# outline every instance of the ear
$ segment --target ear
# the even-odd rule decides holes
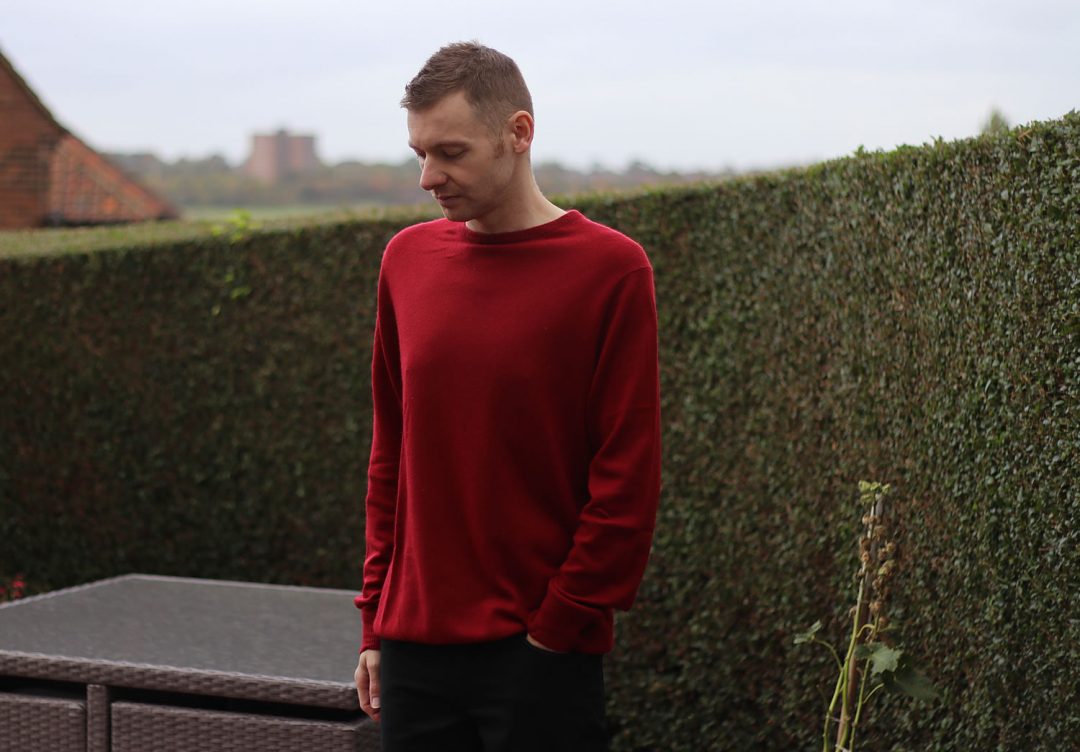
[[[527,111],[521,110],[514,113],[508,120],[508,135],[511,140],[510,146],[515,153],[520,154],[528,151],[534,136],[534,119]]]

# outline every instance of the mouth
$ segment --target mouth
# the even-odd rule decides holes
[[[442,195],[436,195],[435,198],[437,202],[443,205],[458,199],[460,197],[455,195],[450,196]]]

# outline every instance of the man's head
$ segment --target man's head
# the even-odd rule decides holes
[[[412,112],[428,110],[446,97],[456,92],[462,92],[476,114],[494,134],[499,133],[514,113],[524,111],[533,116],[532,99],[519,68],[511,58],[496,50],[474,41],[446,45],[433,54],[417,74],[406,86],[401,106]]]
[[[482,231],[527,223],[538,205],[547,203],[535,185],[529,156],[534,130],[531,98],[517,65],[506,55],[472,42],[451,44],[436,52],[407,86],[402,104],[408,111],[409,144],[421,165],[420,186],[438,201],[447,219],[466,222]]]

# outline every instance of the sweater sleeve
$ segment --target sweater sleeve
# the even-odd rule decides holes
[[[582,509],[570,552],[548,586],[542,605],[528,617],[527,628],[538,641],[556,650],[604,654],[613,647],[613,609],[627,610],[634,601],[650,552],[660,491],[661,450],[657,316],[652,268],[642,267],[626,274],[615,288],[605,322],[597,363],[588,396],[587,419],[592,456],[588,468],[588,500]]]
[[[380,642],[374,631],[375,618],[392,554],[402,431],[402,385],[396,321],[385,275],[386,259],[385,253],[379,277],[372,363],[373,428],[365,507],[365,535],[366,551],[363,569],[362,593],[354,598],[354,605],[361,610],[363,631],[360,651],[379,648]]]

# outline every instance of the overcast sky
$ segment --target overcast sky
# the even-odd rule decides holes
[[[527,2],[311,0],[0,0],[0,48],[62,124],[100,151],[151,151],[168,160],[219,153],[235,164],[247,156],[251,134],[284,128],[314,135],[323,160],[399,161],[409,157],[404,112],[397,106],[405,84],[434,50],[450,41],[475,38],[516,58],[533,93],[537,122],[534,160],[620,167],[637,158],[659,168],[750,169],[805,164],[851,153],[860,145],[873,149],[974,135],[995,106],[1014,124],[1055,118],[1080,107],[1080,3],[1075,0],[742,0],[567,1]]]

